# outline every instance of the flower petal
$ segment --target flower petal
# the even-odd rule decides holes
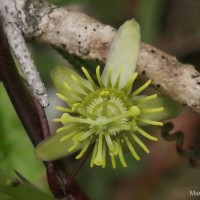
[[[61,132],[63,133],[58,133],[41,142],[36,148],[36,154],[38,158],[44,161],[50,161],[59,159],[70,155],[79,150],[83,147],[85,143],[78,143],[74,151],[69,151],[69,150],[74,144],[74,140],[71,138],[61,140],[68,134],[65,132]]]
[[[54,68],[51,74],[54,84],[58,92],[65,96],[73,98],[73,93],[71,90],[72,90],[76,91],[74,93],[77,93],[77,90],[79,93],[86,94],[88,93],[86,92],[93,90],[88,80],[87,80],[82,77],[77,73],[73,70],[67,67],[59,67],[61,66]],[[70,92],[66,87],[66,84],[63,83],[67,83],[70,87]],[[75,94],[74,96],[76,97]]]
[[[105,85],[107,85],[108,81],[109,68],[112,67],[111,82],[113,87],[115,84],[116,80],[118,80],[118,76],[120,76],[120,80],[118,86],[118,88],[122,88],[129,80],[135,71],[139,53],[140,45],[140,28],[137,22],[133,19],[132,20],[126,21],[119,29],[113,41],[110,49],[104,70],[102,74],[102,78]]]

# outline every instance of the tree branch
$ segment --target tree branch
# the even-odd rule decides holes
[[[104,25],[90,17],[82,13],[74,12],[61,7],[56,7],[43,1],[33,0],[35,1],[27,0],[23,0],[19,1],[15,0],[17,9],[19,13],[20,22],[19,23],[24,35],[27,39],[31,39],[52,45],[65,51],[78,56],[84,59],[93,59],[105,62],[110,45],[116,32],[116,30],[110,26]],[[186,65],[179,62],[173,57],[149,45],[143,43],[141,46],[137,69],[141,76],[144,80],[151,79],[152,81],[152,85],[162,92],[184,105],[188,106],[196,112],[200,112],[200,73],[191,65]]]
[[[31,57],[28,49],[25,43],[24,37],[22,36],[21,25],[19,15],[20,17],[20,11],[16,9],[16,2],[12,0],[4,0],[6,1],[1,0],[0,3],[0,13],[1,19],[3,23],[4,30],[8,39],[9,45],[18,61],[20,66],[22,69],[29,85],[32,89],[34,94],[37,98],[41,104],[41,105],[45,107],[48,105],[48,101],[45,87],[41,80],[38,72]]]

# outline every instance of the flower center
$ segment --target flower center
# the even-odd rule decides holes
[[[104,116],[101,116],[99,117],[95,120],[101,124],[105,124],[105,123],[108,119],[108,118]]]
[[[100,127],[102,130],[106,130],[106,132],[112,135],[116,135],[116,133],[119,133],[122,129],[122,125],[128,120],[126,114],[129,109],[129,105],[131,104],[128,100],[128,96],[124,93],[120,91],[113,88],[108,88],[104,89],[98,90],[92,93],[87,97],[83,103],[84,107],[85,106],[86,110],[89,114],[91,119],[95,120],[96,124],[91,126],[92,127],[96,126],[99,130]]]
[[[70,83],[65,82],[64,85],[67,91],[64,95],[58,93],[57,96],[69,104],[69,108],[57,107],[57,109],[64,112],[61,117],[54,120],[63,124],[63,126],[57,130],[61,142],[72,142],[73,144],[68,150],[68,152],[72,152],[81,148],[83,148],[76,157],[78,159],[82,157],[92,143],[94,143],[94,147],[91,160],[91,168],[95,165],[105,167],[106,163],[106,154],[107,148],[114,169],[116,166],[115,157],[118,156],[122,165],[126,168],[126,163],[123,156],[122,143],[126,145],[136,160],[140,160],[140,158],[135,151],[134,147],[134,143],[137,143],[145,152],[149,153],[148,149],[138,136],[141,135],[153,141],[157,141],[157,138],[152,136],[139,127],[143,125],[152,125],[163,126],[162,122],[154,121],[144,117],[144,113],[148,114],[160,112],[164,109],[159,107],[146,108],[144,104],[148,101],[157,98],[156,94],[148,96],[137,96],[146,88],[147,88],[151,81],[148,81],[143,85],[133,92],[131,92],[133,83],[138,73],[134,73],[123,89],[118,87],[119,81],[119,77],[114,85],[111,84],[111,76],[108,77],[108,82],[105,86],[100,76],[99,66],[96,71],[98,85],[95,84],[87,70],[83,68],[83,70],[88,80],[83,82],[79,77],[71,76],[73,83],[69,82]],[[78,86],[76,88],[72,85],[76,83]]]

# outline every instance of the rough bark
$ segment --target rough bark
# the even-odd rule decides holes
[[[15,8],[17,9],[19,15],[18,19],[19,26],[25,38],[45,43],[50,44],[65,51],[78,56],[84,59],[97,59],[100,61],[105,62],[110,45],[116,32],[116,30],[110,26],[102,24],[85,14],[76,12],[70,11],[65,8],[55,6],[40,0],[41,1],[36,0],[32,1],[28,0],[11,0],[16,4]],[[152,85],[165,94],[183,104],[188,106],[196,112],[200,112],[200,73],[191,65],[186,65],[179,62],[173,57],[149,45],[143,43],[141,46],[137,69],[143,79],[152,79]]]

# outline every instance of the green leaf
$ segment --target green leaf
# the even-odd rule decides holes
[[[3,193],[0,193],[0,199],[3,200],[16,200],[10,196]]]
[[[140,48],[140,28],[137,22],[133,19],[132,20],[126,21],[119,29],[111,45],[110,52],[109,50],[108,56],[104,70],[102,74],[102,78],[105,84],[107,84],[108,83],[109,71],[110,66],[112,69],[111,77],[111,81],[112,85],[114,84],[116,80],[119,73],[120,73],[120,79],[119,88],[122,88],[127,82],[131,77],[134,72],[135,72]]]
[[[56,199],[52,196],[40,190],[36,187],[35,186],[28,183],[19,181],[14,175],[0,171],[0,199],[5,200],[28,200],[54,200]]]
[[[22,125],[18,118],[14,109],[4,88],[0,84],[0,169],[7,171],[16,170],[19,172],[34,184],[39,185],[44,189],[48,189],[47,183],[45,182],[43,178],[45,174],[45,169],[41,161],[38,160],[35,155],[35,150]]]

